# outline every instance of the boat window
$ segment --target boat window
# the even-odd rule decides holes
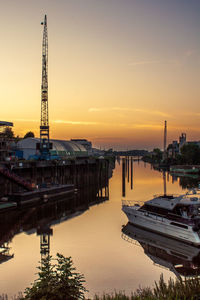
[[[189,212],[190,216],[194,216],[193,217],[198,215],[198,211],[199,213],[198,208],[197,206],[190,206],[189,208]]]
[[[144,210],[145,210],[145,211],[161,215],[166,215],[168,211],[169,210],[160,207],[156,207],[146,204],[144,205],[139,209]]]
[[[189,218],[190,216],[190,212],[188,207],[185,206],[181,207],[180,211],[181,209],[181,215],[185,218]]]
[[[176,256],[179,257],[186,259],[188,259],[188,257],[182,254],[177,252],[171,251],[171,254]]]
[[[181,228],[188,229],[188,226],[174,222],[171,222],[170,224]]]

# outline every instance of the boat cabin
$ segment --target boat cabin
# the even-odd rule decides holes
[[[188,219],[200,217],[200,197],[197,197],[193,195],[183,195],[174,197],[170,195],[169,196],[165,195],[161,196],[158,196],[153,199],[146,202],[145,203],[140,209],[143,210],[163,216],[167,216],[172,215],[177,216]]]

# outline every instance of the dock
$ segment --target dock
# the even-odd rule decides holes
[[[71,193],[73,194],[74,192],[74,185],[70,184],[67,184],[63,185],[57,185],[49,187],[42,188],[36,189],[32,191],[13,193],[8,198],[8,200],[12,202],[16,202],[18,206],[28,205],[29,204],[41,202],[47,202],[50,200],[55,200],[65,196]]]

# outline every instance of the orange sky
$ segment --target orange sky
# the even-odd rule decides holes
[[[22,136],[31,129],[39,137],[40,111],[41,62],[42,30],[41,22],[46,12],[48,19],[49,51],[49,100],[50,134],[52,138],[68,139],[73,138],[86,138],[92,141],[94,146],[119,149],[162,147],[164,119],[168,121],[168,142],[177,139],[182,132],[186,132],[189,140],[200,140],[199,122],[200,118],[200,108],[199,104],[200,94],[199,84],[200,76],[200,4],[198,0],[177,0],[171,1],[143,0],[65,0],[45,0],[41,1],[9,0],[0,4],[1,11],[0,26],[1,43],[0,54],[0,72],[1,120],[14,121],[14,134]]]

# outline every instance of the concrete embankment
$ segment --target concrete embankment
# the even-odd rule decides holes
[[[5,196],[8,196],[10,201],[18,202],[38,200],[47,200],[51,199],[55,196],[60,196],[64,193],[74,192],[74,190],[90,187],[90,188],[95,187],[99,191],[108,184],[108,178],[112,176],[112,172],[114,161],[109,159],[81,158],[81,159],[50,161],[24,161],[1,164],[3,168],[6,168],[13,173],[29,182],[35,187],[33,191],[27,192],[18,184],[11,178],[6,177],[1,174],[0,177],[0,196],[4,201],[4,207],[6,199]]]

